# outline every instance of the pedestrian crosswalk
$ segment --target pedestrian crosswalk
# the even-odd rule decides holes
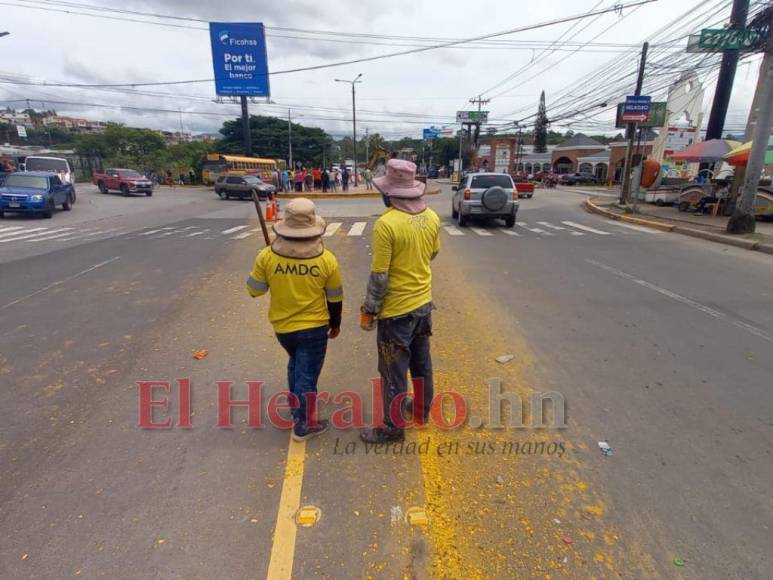
[[[118,228],[104,228],[50,227],[42,227],[6,226],[0,228],[0,247],[15,242],[29,243],[46,242],[61,242],[79,240],[95,240],[101,237],[115,237],[125,232]]]
[[[196,220],[198,223],[152,227],[130,232],[120,228],[107,228],[67,226],[57,227],[33,226],[29,227],[21,225],[7,226],[0,223],[0,248],[12,243],[32,244],[42,242],[60,243],[79,240],[88,241],[109,238],[156,241],[167,240],[184,240],[192,242],[199,240],[231,240],[236,241],[262,237],[261,228],[253,224],[223,223],[219,220]],[[640,233],[653,234],[662,233],[657,230],[615,222],[597,222],[593,225],[570,220],[536,221],[518,221],[513,229],[485,224],[476,224],[469,227],[461,227],[447,220],[442,223],[442,234],[451,237],[473,237],[490,238],[500,236],[511,238],[533,237],[538,238],[593,237]],[[375,217],[366,218],[351,218],[337,221],[333,218],[328,222],[324,237],[328,239],[366,239],[370,237]]]

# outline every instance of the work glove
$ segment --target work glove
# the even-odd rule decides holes
[[[376,327],[376,315],[372,313],[365,311],[364,307],[361,307],[360,324],[361,329],[368,331],[373,331]]]

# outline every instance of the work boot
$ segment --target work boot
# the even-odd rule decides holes
[[[294,426],[293,430],[292,439],[297,442],[301,442],[312,438],[317,435],[321,434],[328,430],[329,426],[329,421],[320,419],[315,426],[308,426],[299,422]]]
[[[404,441],[404,432],[402,429],[392,428],[368,428],[360,432],[360,439],[367,443],[378,444],[390,442]]]

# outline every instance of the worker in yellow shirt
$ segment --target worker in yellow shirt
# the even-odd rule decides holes
[[[335,339],[340,332],[343,292],[339,267],[336,257],[324,247],[321,237],[326,229],[325,221],[316,214],[314,203],[310,199],[298,198],[289,202],[285,210],[285,219],[272,226],[277,236],[273,243],[258,254],[252,271],[247,280],[247,288],[251,296],[256,297],[271,291],[269,317],[279,342],[289,355],[287,371],[289,392],[296,397],[291,397],[292,412],[294,420],[293,440],[302,441],[327,430],[329,422],[316,418],[317,381],[324,363],[328,339]]]
[[[390,159],[384,176],[373,179],[374,186],[381,192],[387,209],[374,224],[372,246],[372,264],[364,303],[361,309],[361,328],[372,331],[377,326],[378,366],[383,385],[384,426],[375,426],[361,432],[361,438],[371,444],[404,439],[404,412],[412,408],[414,420],[423,423],[429,414],[433,393],[433,383],[430,347],[432,299],[431,286],[432,279],[431,262],[439,251],[440,220],[435,212],[428,208],[424,198],[425,184],[415,180],[416,165],[408,160]],[[413,380],[413,400],[407,396],[407,375],[409,369]]]

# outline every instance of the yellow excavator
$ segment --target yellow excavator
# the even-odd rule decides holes
[[[391,155],[389,151],[382,147],[378,146],[373,151],[368,162],[368,167],[375,176],[383,175],[385,166],[387,162],[391,157]]]

